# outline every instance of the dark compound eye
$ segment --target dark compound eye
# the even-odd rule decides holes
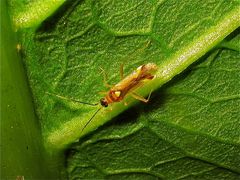
[[[104,99],[106,98],[102,98],[101,100],[100,98],[100,104],[104,107],[108,107],[108,102]]]

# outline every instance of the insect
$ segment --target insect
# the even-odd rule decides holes
[[[156,71],[157,67],[154,63],[149,63],[138,67],[133,73],[123,78],[123,67],[121,66],[120,74],[121,78],[121,81],[115,85],[111,87],[104,98],[100,99],[100,104],[104,107],[108,107],[109,104],[122,101],[127,94],[130,94],[133,98],[137,99],[146,103],[148,102],[148,99],[144,99],[146,98],[140,96],[134,92],[135,89],[143,85],[145,80],[152,80],[154,77],[153,72]],[[105,83],[107,86],[111,86],[109,85]]]
[[[155,76],[152,74],[157,70],[157,66],[153,63],[148,63],[138,67],[134,72],[124,78],[123,71],[123,66],[121,66],[120,70],[120,74],[121,80],[120,82],[113,86],[107,84],[106,79],[106,75],[104,72],[104,82],[107,87],[110,87],[109,91],[105,92],[106,96],[100,99],[100,103],[101,107],[96,111],[84,126],[81,131],[83,131],[96,115],[103,107],[107,107],[111,104],[122,101],[127,95],[131,95],[134,98],[143,102],[147,103],[149,100],[151,93],[149,95],[147,99],[139,95],[135,92],[133,91],[135,90],[143,85],[144,85],[145,81],[150,80],[152,80]],[[53,95],[54,95],[60,98],[73,101],[76,102],[93,106],[99,105],[99,103],[93,104],[80,101],[69,98],[64,97],[50,93],[47,93]]]

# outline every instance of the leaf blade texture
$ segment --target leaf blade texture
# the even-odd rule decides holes
[[[74,148],[78,153],[69,158],[68,171],[71,177],[77,176],[83,178],[120,176],[133,177],[186,178],[211,176],[217,178],[218,173],[233,179],[239,175],[239,91],[239,51],[235,49],[226,49],[226,47],[239,47],[239,32],[234,30],[239,27],[239,3],[235,1],[213,1],[209,2],[187,1],[153,1],[148,3],[135,1],[119,1],[112,3],[101,1],[67,2],[63,10],[58,12],[44,23],[36,32],[23,34],[26,39],[24,43],[26,47],[26,57],[25,61],[37,107],[37,111],[41,121],[46,146],[50,149],[63,149],[80,137],[94,131],[92,135],[81,141]],[[101,97],[97,92],[105,90],[99,66],[107,71],[109,83],[114,84],[119,81],[119,68],[122,63],[125,68],[124,74],[129,74],[138,66],[152,61],[157,64],[159,69],[154,80],[138,90],[140,94],[147,95],[151,89],[155,90],[151,102],[146,105],[135,105],[136,101],[127,96],[129,106],[119,103],[112,106],[113,111],[102,110],[82,133],[81,129],[93,114],[97,108],[79,104],[51,96],[47,92],[90,102],[98,102]],[[127,109],[130,117],[120,116],[105,126],[98,128]],[[233,31],[234,36],[231,40],[225,39],[222,44],[220,42]],[[122,157],[128,158],[129,166],[123,167],[127,163]],[[164,158],[159,157],[158,148]],[[106,165],[110,160],[112,168]],[[176,168],[171,174],[170,167]],[[154,151],[158,155],[154,160]],[[180,164],[184,164],[183,168],[178,168]],[[119,158],[114,158],[119,152]],[[117,124],[122,120],[123,124]]]

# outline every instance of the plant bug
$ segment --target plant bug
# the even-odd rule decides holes
[[[157,67],[154,63],[149,63],[138,67],[134,72],[124,78],[123,73],[123,66],[121,66],[120,74],[121,78],[121,81],[115,85],[111,87],[104,98],[100,99],[100,104],[104,107],[108,107],[109,104],[122,101],[127,94],[129,94],[134,98],[144,102],[147,103],[149,99],[150,98],[146,99],[145,98],[138,95],[134,92],[135,89],[143,85],[145,80],[152,80],[154,77],[153,72],[156,71]],[[106,84],[106,81],[105,83],[108,87],[111,85]]]
[[[96,115],[103,107],[108,107],[109,105],[114,103],[123,101],[126,96],[130,95],[134,98],[143,102],[147,103],[149,100],[151,93],[149,95],[147,99],[139,95],[135,92],[133,91],[135,90],[143,85],[144,85],[145,81],[150,80],[152,80],[154,77],[153,73],[157,70],[157,65],[153,63],[148,63],[138,67],[134,72],[124,78],[123,71],[123,66],[121,66],[120,70],[120,74],[121,80],[120,82],[113,86],[107,84],[106,79],[106,75],[103,70],[102,70],[104,74],[104,82],[107,87],[111,87],[109,91],[105,93],[105,97],[104,97],[100,99],[100,103],[93,104],[84,102],[70,98],[65,97],[47,92],[47,94],[53,95],[60,98],[67,100],[71,100],[71,101],[83,104],[94,106],[96,106],[100,104],[101,106],[92,116],[84,126],[81,131],[83,131]]]
[[[118,102],[121,102],[127,95],[131,95],[132,97],[145,103],[147,103],[149,100],[151,93],[149,95],[147,99],[137,94],[137,93],[133,91],[144,85],[145,81],[150,80],[152,80],[154,77],[153,73],[157,70],[157,65],[153,63],[148,63],[138,67],[134,72],[124,78],[123,73],[123,64],[120,69],[120,73],[121,81],[115,85],[113,86],[107,84],[106,79],[106,75],[104,71],[105,70],[102,70],[104,74],[104,82],[107,87],[110,87],[109,91],[105,92],[106,95],[102,98],[100,99],[100,103],[96,103],[94,104],[81,101],[51,93],[47,92],[47,94],[56,96],[57,97],[62,99],[69,100],[75,102],[92,106],[96,106],[100,104],[101,106],[92,116],[84,126],[82,129],[82,132],[92,120],[103,107],[107,107],[111,104]]]

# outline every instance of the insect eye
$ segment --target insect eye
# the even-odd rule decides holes
[[[106,98],[102,98],[101,100],[100,98],[100,104],[104,107],[108,107],[108,102],[104,99]]]

